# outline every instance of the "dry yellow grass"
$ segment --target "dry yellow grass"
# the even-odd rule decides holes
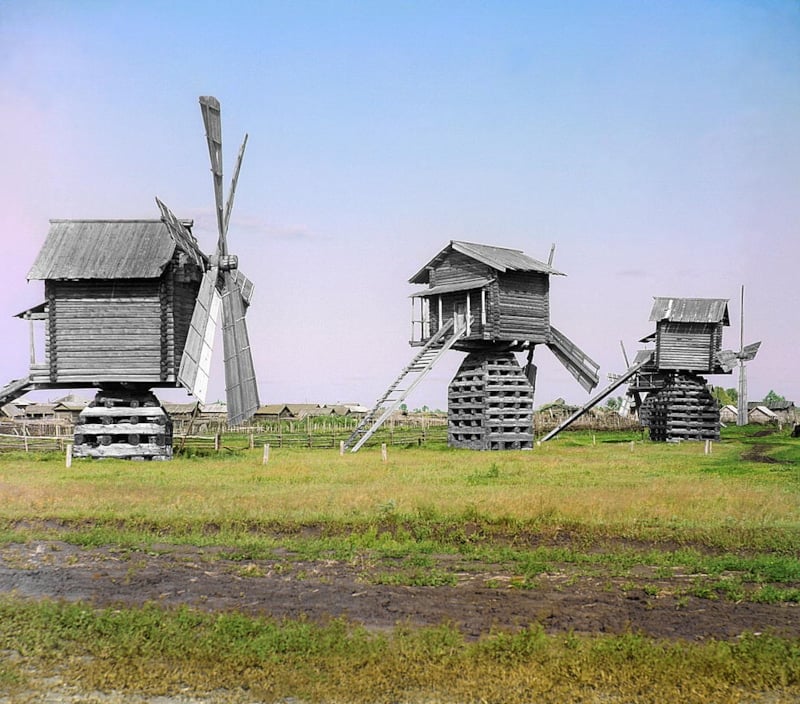
[[[178,459],[165,463],[78,461],[69,470],[59,458],[36,462],[15,458],[0,458],[0,520],[38,519],[139,521],[167,525],[338,522],[367,522],[383,517],[458,520],[466,517],[602,533],[682,530],[719,531],[796,530],[800,524],[800,487],[796,470],[785,471],[785,466],[742,461],[743,446],[738,440],[715,444],[713,453],[705,456],[702,444],[665,445],[646,442],[580,443],[574,441],[548,444],[529,452],[479,453],[464,451],[415,449],[393,450],[384,464],[377,449],[341,456],[335,451],[272,450],[269,463],[264,466],[259,449],[236,456]]]

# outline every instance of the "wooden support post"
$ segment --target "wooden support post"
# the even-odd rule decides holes
[[[220,451],[221,443],[221,433],[217,432],[214,437],[214,447],[215,451],[219,452]]]
[[[387,447],[386,443],[382,443],[381,448],[381,453],[382,461],[387,463],[388,459]]]
[[[254,434],[250,432],[249,437],[249,449],[254,449]]]
[[[712,454],[712,441],[706,438],[705,443],[704,454],[707,455]]]
[[[266,465],[268,463],[269,459],[270,449],[270,445],[268,444],[264,444],[263,449],[263,455],[262,464]]]
[[[66,468],[70,468],[72,463],[73,445],[71,442],[66,445]]]
[[[339,452],[340,456],[344,456],[345,452],[345,442],[343,439],[339,444]]]

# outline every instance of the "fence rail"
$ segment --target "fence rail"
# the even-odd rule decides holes
[[[177,434],[173,436],[173,446],[176,452],[184,451],[238,451],[260,447],[267,444],[274,448],[338,449],[341,443],[349,434],[340,430],[333,432],[280,432],[270,433],[258,432],[248,433],[234,432],[199,435],[189,435]],[[33,452],[64,451],[72,441],[72,435],[60,434],[56,436],[0,433],[0,452]],[[388,429],[374,437],[370,445],[422,445],[432,442],[447,442],[447,426],[433,426],[428,428],[402,428]]]
[[[186,433],[187,427],[176,424],[173,435],[174,451],[240,451],[268,444],[274,448],[338,449],[342,441],[348,438],[354,427],[352,423],[333,423],[296,421],[291,423],[284,421],[257,427],[241,427],[227,430],[223,423],[217,428]],[[0,452],[33,452],[64,451],[72,441],[72,426],[41,423],[17,424],[0,422]],[[447,441],[447,425],[438,418],[432,422],[418,423],[390,423],[384,426],[366,443],[367,447],[385,444],[392,446],[423,445],[430,443],[443,443]],[[613,413],[601,418],[588,418],[575,424],[575,429],[610,430],[632,429],[641,427],[636,419],[622,418]],[[559,416],[545,412],[537,412],[535,418],[536,437],[559,424]]]

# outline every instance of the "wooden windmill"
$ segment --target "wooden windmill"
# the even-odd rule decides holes
[[[240,151],[226,207],[222,207],[221,129],[219,102],[213,97],[201,97],[200,102],[211,157],[219,238],[214,256],[202,253],[191,231],[192,221],[180,220],[157,198],[161,220],[52,220],[48,236],[27,278],[45,281],[45,302],[19,316],[44,325],[45,359],[37,364],[32,343],[30,375],[0,389],[0,403],[5,403],[33,389],[96,387],[95,401],[82,413],[75,431],[75,456],[167,458],[171,456],[171,424],[151,389],[183,387],[204,402],[208,383],[211,352],[220,307],[222,312],[228,421],[235,425],[252,415],[259,405],[255,375],[244,316],[252,294],[253,284],[239,272],[237,258],[227,251],[227,229],[245,143]]]
[[[410,279],[409,283],[427,285],[426,289],[412,295],[413,346],[420,349],[345,444],[355,452],[418,384],[448,349],[468,352],[448,390],[448,438],[451,446],[475,449],[523,449],[533,447],[532,418],[536,368],[533,362],[534,348],[540,344],[545,344],[588,392],[598,383],[598,365],[550,323],[549,291],[551,275],[563,275],[550,265],[527,256],[518,250],[458,241],[452,241]],[[527,364],[523,370],[515,356],[515,352],[527,352]]]
[[[729,325],[728,299],[655,297],[649,320],[656,323],[656,331],[641,340],[646,343],[655,342],[654,349],[639,350],[628,370],[614,379],[611,385],[593,397],[580,409],[543,437],[542,442],[551,439],[616,389],[627,383],[627,392],[643,426],[649,427],[651,440],[660,441],[718,439],[720,428],[719,408],[702,374],[729,374],[738,361],[741,366],[756,356],[760,342],[745,346],[740,340],[740,352],[721,350],[723,327]]]
[[[709,389],[704,374],[730,374],[737,361],[742,365],[756,356],[760,342],[745,346],[742,339],[739,353],[722,349],[723,327],[729,324],[728,299],[685,298],[656,297],[649,320],[656,323],[656,331],[641,341],[655,343],[651,361],[642,369],[642,373],[630,387],[630,393],[643,397],[640,407],[640,421],[649,428],[650,436],[652,440],[698,440],[719,438],[720,422],[719,408]]]

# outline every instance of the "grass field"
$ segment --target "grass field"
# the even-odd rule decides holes
[[[437,570],[437,555],[510,566],[520,589],[536,589],[537,579],[556,563],[569,566],[576,580],[588,575],[632,576],[641,564],[657,571],[684,570],[698,576],[686,588],[686,596],[793,607],[800,599],[800,445],[783,432],[764,436],[751,427],[729,429],[707,455],[701,443],[659,444],[642,441],[639,433],[569,433],[530,452],[478,453],[438,447],[391,448],[386,463],[376,449],[340,456],[337,451],[273,449],[265,465],[260,450],[179,457],[171,462],[77,461],[68,469],[60,455],[0,455],[0,546],[54,539],[82,546],[112,546],[142,550],[158,545],[220,546],[241,562],[291,553],[293,559],[343,561],[401,562],[390,578],[407,585],[446,584],[450,575]],[[744,634],[735,641],[663,642],[641,635],[548,635],[535,623],[517,632],[491,632],[474,641],[449,626],[375,633],[348,622],[273,621],[237,614],[200,614],[189,609],[167,610],[150,605],[120,610],[44,601],[31,603],[7,592],[0,600],[0,653],[16,653],[0,662],[0,690],[23,702],[57,661],[60,674],[87,690],[170,694],[181,689],[210,701],[400,701],[769,701],[796,701],[800,694],[800,640]],[[532,548],[530,536],[542,539]]]

